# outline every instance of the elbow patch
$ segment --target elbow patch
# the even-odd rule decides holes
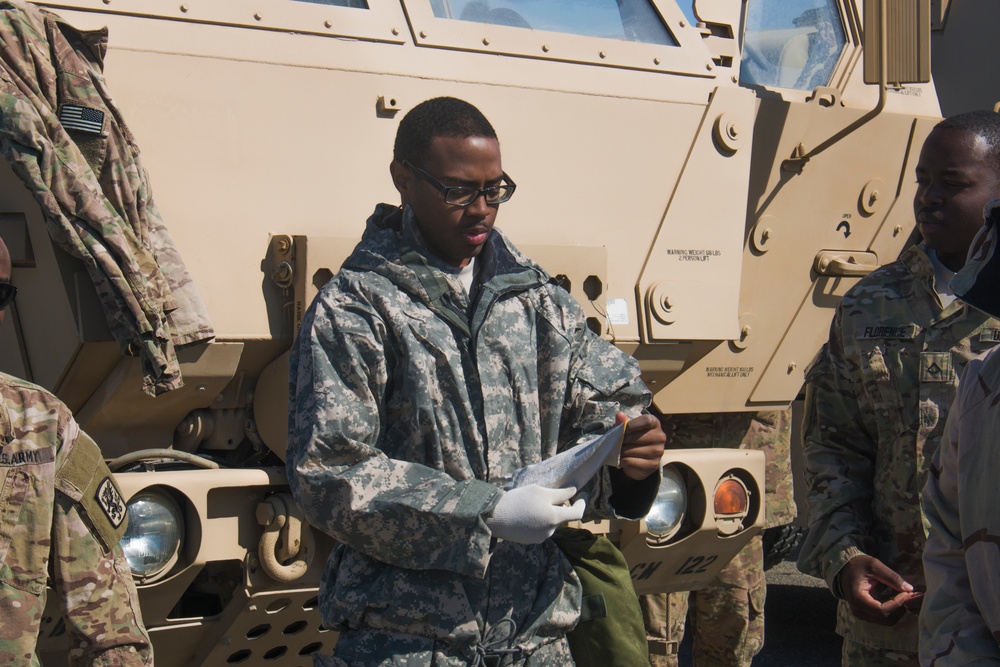
[[[119,543],[127,527],[126,504],[112,473],[103,459],[100,449],[94,441],[81,432],[72,450],[56,473],[56,488],[75,503],[93,534],[98,538],[105,550],[109,551]]]

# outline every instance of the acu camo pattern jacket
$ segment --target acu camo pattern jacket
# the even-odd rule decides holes
[[[848,560],[862,553],[876,557],[920,590],[925,586],[921,558],[925,542],[925,524],[919,501],[931,458],[939,446],[960,373],[971,358],[991,348],[1000,337],[1000,322],[957,300],[945,307],[934,290],[934,270],[924,245],[908,248],[899,260],[868,275],[846,294],[834,316],[829,341],[807,373],[806,402],[803,430],[810,529],[797,563],[802,572],[823,578],[837,595],[836,578]],[[917,615],[907,614],[895,626],[885,627],[855,619],[842,599],[838,611],[837,632],[861,644],[878,648],[917,651]]]
[[[0,373],[0,584],[0,665],[38,666],[37,646],[49,583],[58,599],[55,609],[63,608],[64,634],[58,624],[47,627],[50,634],[68,642],[68,661],[71,666],[151,667],[153,653],[141,617],[134,582],[118,540],[126,525],[125,504],[96,444],[79,427],[61,401],[36,385]]]
[[[290,442],[287,460],[292,491],[310,521],[343,543],[331,554],[321,593],[323,623],[330,628],[382,630],[440,641],[454,647],[475,646],[505,616],[517,625],[516,647],[528,653],[559,638],[577,622],[581,596],[579,580],[553,541],[528,546],[493,539],[484,519],[500,499],[499,485],[517,468],[542,460],[576,443],[581,436],[611,428],[618,409],[636,417],[651,400],[634,360],[588,330],[582,308],[537,265],[521,255],[496,228],[477,260],[478,287],[471,304],[457,278],[442,270],[426,249],[408,209],[380,205],[369,220],[363,239],[337,275],[320,292],[302,324],[291,360]],[[588,489],[590,518],[614,516],[610,472],[606,467]],[[660,477],[652,474],[629,504],[616,497],[619,515],[632,518],[644,515],[654,498]]]

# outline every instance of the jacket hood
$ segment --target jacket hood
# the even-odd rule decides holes
[[[365,231],[359,244],[343,264],[342,269],[374,272],[387,278],[406,291],[428,297],[428,286],[427,282],[428,274],[444,273],[453,275],[455,270],[432,254],[416,224],[412,209],[408,205],[404,208],[383,203],[378,205],[367,221]],[[532,284],[551,282],[551,278],[539,265],[519,252],[500,230],[494,227],[481,253],[477,258],[477,278],[482,283],[519,276],[517,282],[523,284],[526,278]]]
[[[954,276],[950,284],[954,293],[970,305],[994,317],[1000,317],[1000,255],[997,251],[998,243],[998,222],[1000,222],[1000,199],[992,199],[984,208],[984,225],[973,240],[965,266]]]

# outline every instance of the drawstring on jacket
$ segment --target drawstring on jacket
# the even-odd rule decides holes
[[[515,622],[509,617],[505,617],[489,628],[479,643],[474,646],[475,653],[469,667],[501,667],[501,665],[508,665],[521,656],[522,648],[510,648],[510,643],[515,639],[517,627]],[[509,657],[511,661],[505,661]]]

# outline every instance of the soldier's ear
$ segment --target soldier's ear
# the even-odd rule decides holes
[[[400,162],[393,160],[389,166],[391,176],[395,187],[400,194],[403,204],[406,204],[413,177],[411,170],[406,167]]]

